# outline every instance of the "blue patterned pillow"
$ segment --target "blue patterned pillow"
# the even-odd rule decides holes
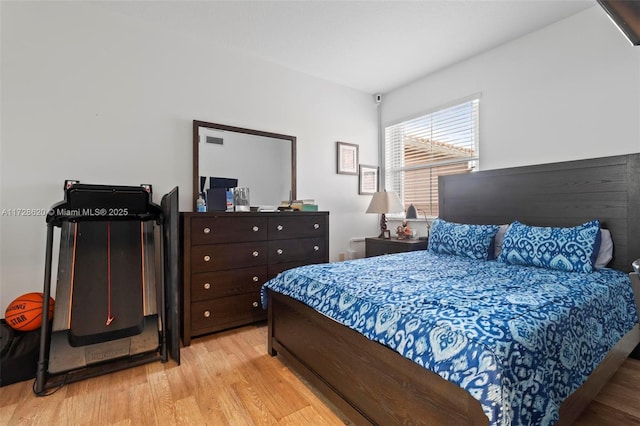
[[[433,253],[448,254],[475,259],[479,259],[486,260],[494,258],[494,238],[499,229],[499,225],[481,225],[461,224],[449,222],[439,219],[435,219],[431,226],[428,245],[428,250]]]
[[[598,251],[600,231],[600,224],[597,219],[579,226],[566,228],[558,227],[539,227],[529,226],[516,221],[511,224],[505,235],[498,261],[510,264],[530,266],[573,272],[591,273],[594,268],[594,261]]]

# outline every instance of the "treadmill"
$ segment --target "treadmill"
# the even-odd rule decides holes
[[[46,250],[43,310],[47,312],[51,290],[53,238],[54,228],[60,228],[60,242],[55,303],[53,320],[43,317],[38,365],[34,389],[35,395],[47,395],[47,390],[75,381],[155,361],[167,362],[170,357],[180,364],[178,269],[179,220],[177,187],[162,198],[161,206],[152,203],[152,185],[128,186],[93,185],[67,180],[64,187],[64,200],[52,207],[47,218],[47,245]]]

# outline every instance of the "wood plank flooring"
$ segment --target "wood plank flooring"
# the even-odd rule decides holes
[[[338,425],[349,424],[342,414],[289,369],[278,357],[270,357],[266,351],[266,325],[240,328],[195,339],[189,347],[181,349],[182,365],[178,366],[172,361],[165,364],[157,362],[67,385],[48,397],[35,397],[32,392],[32,380],[0,388],[0,425],[244,425]],[[640,425],[640,361],[629,358],[578,421],[577,425]]]

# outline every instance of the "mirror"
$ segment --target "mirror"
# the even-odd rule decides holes
[[[238,179],[237,186],[249,188],[251,207],[269,206],[276,207],[284,200],[296,199],[296,137],[268,132],[194,120],[193,125],[193,212],[197,211],[196,204],[200,190],[200,176]]]

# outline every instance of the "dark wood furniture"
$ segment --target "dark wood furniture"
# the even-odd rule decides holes
[[[269,326],[268,349],[270,354],[283,356],[287,363],[313,385],[354,423],[384,425],[401,424],[442,425],[487,425],[488,421],[478,401],[463,389],[433,373],[379,343],[367,339],[359,333],[341,325],[300,302],[277,293],[269,292]],[[640,330],[637,324],[607,355],[605,359],[584,384],[561,405],[559,425],[570,425],[597,394],[640,341]],[[640,293],[640,286],[636,286],[635,292]]]
[[[189,345],[193,337],[266,319],[266,312],[261,305],[260,290],[263,284],[283,270],[307,264],[328,262],[329,244],[328,236],[329,212],[283,212],[261,213],[239,212],[183,213],[183,308],[182,339],[185,346]]]
[[[628,272],[632,270],[631,263],[640,256],[640,153],[627,155],[497,170],[492,170],[469,174],[449,176],[439,182],[440,218],[461,223],[492,224],[505,224],[515,220],[534,226],[573,226],[594,219],[600,219],[602,227],[610,230],[614,245],[614,258],[608,266]]]
[[[419,250],[423,250],[427,248],[427,240],[412,239],[404,240],[399,240],[394,238],[388,239],[375,237],[373,238],[365,238],[365,253],[366,257],[370,257],[388,254],[406,252]]]
[[[422,369],[389,348],[365,338],[358,333],[331,320],[300,302],[269,291],[268,334],[268,350],[271,355],[279,354],[357,424],[489,424],[478,403],[465,391],[426,369]],[[632,260],[640,256],[639,236],[640,216],[640,153],[613,157],[481,172],[440,178],[440,217],[446,220],[471,223],[509,223],[514,219],[537,225],[575,225],[597,217],[613,234],[615,257],[610,266],[630,272]],[[559,424],[571,424],[618,368],[640,340],[640,329],[637,324],[610,352],[585,383],[561,405]],[[640,292],[637,280],[633,280],[636,297]]]

